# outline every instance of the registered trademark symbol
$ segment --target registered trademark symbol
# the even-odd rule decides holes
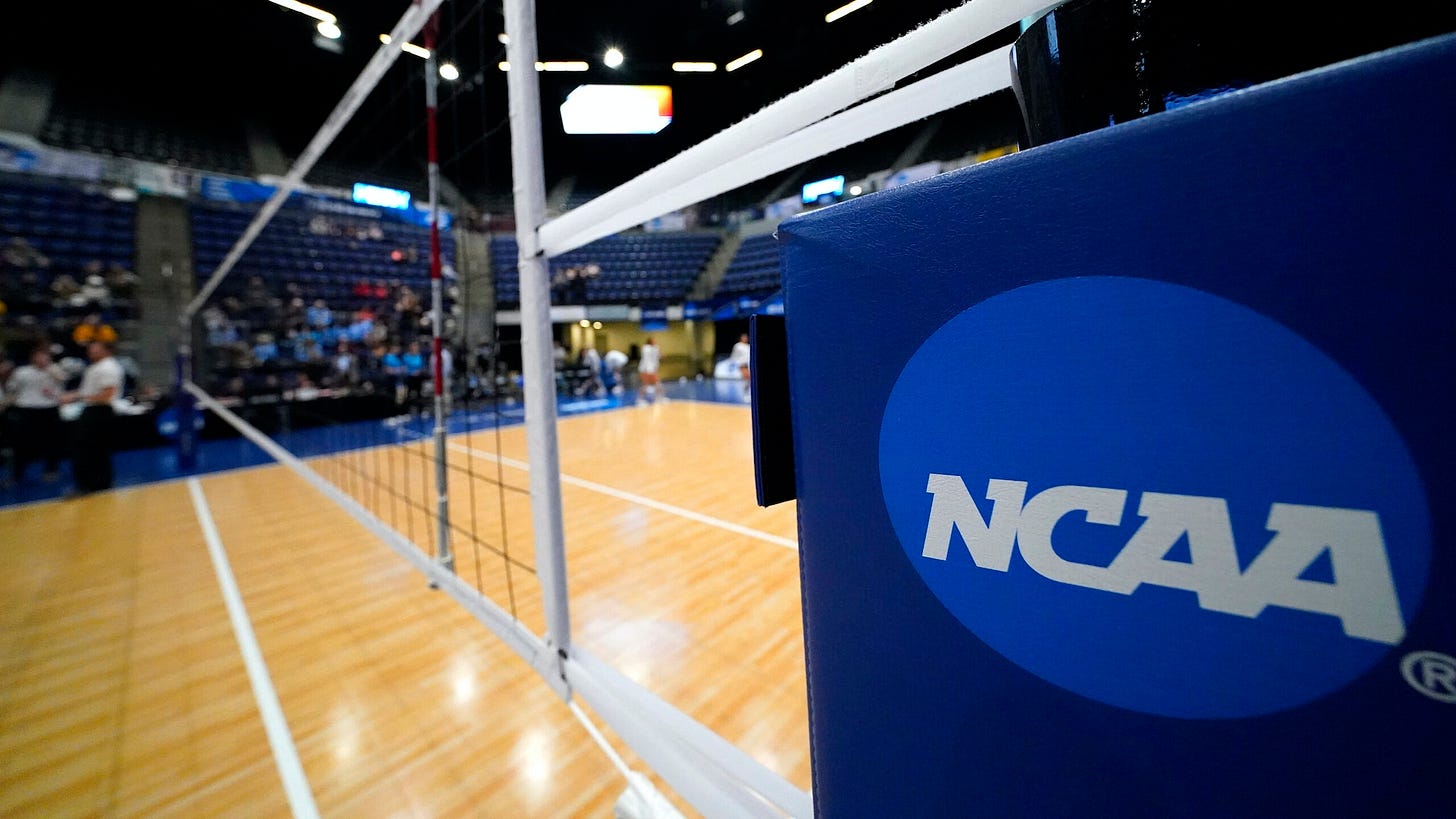
[[[1418,651],[1406,655],[1401,662],[1401,672],[1408,683],[1419,692],[1432,699],[1445,703],[1456,704],[1456,658],[1436,651]]]

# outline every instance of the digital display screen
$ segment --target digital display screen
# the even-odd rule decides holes
[[[359,203],[394,209],[409,209],[412,196],[406,191],[361,183],[355,183],[353,187],[353,200]]]
[[[582,85],[570,92],[560,109],[563,128],[567,134],[657,134],[672,122],[672,90],[670,86],[652,85]]]
[[[806,204],[818,202],[821,197],[828,196],[839,197],[843,195],[845,178],[842,174],[831,178],[821,180],[804,185],[802,191],[802,201]]]

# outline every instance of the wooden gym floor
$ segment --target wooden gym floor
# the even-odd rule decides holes
[[[198,478],[312,796],[324,816],[608,816],[625,783],[561,702],[515,654],[328,500],[281,466],[265,466]],[[0,511],[0,816],[288,816],[289,804],[187,481],[181,480]],[[754,505],[749,414],[745,407],[680,401],[561,419],[560,427],[571,612],[575,641],[805,789],[809,786],[807,718],[793,504],[761,510]],[[486,479],[526,487],[524,429],[472,433],[452,437],[452,526],[479,533],[482,545],[456,532],[459,574],[540,634],[542,614],[533,566],[527,495],[514,489],[501,494]],[[430,472],[408,445],[317,458],[310,463],[423,547],[433,540],[424,514],[405,520],[403,500],[377,491],[365,475],[391,479],[428,505]],[[608,729],[607,736],[635,769],[643,765]],[[506,562],[493,548],[515,560],[507,583]]]

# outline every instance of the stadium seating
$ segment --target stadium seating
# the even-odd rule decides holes
[[[81,109],[59,104],[52,108],[40,135],[43,141],[60,148],[90,151],[118,157],[220,172],[249,177],[253,172],[241,126],[218,128],[215,132],[201,133],[179,130],[174,127],[156,127],[138,118],[117,114],[98,115]]]
[[[779,289],[781,284],[778,249],[775,237],[771,232],[750,237],[744,240],[727,269],[716,291],[717,296],[766,295]]]
[[[424,295],[429,289],[429,230],[397,221],[363,219],[310,210],[291,202],[271,221],[222,285],[222,294],[239,293],[252,276],[259,276],[280,296],[284,284],[297,283],[309,299],[324,298],[335,311],[353,310],[373,301],[353,296],[352,287],[360,280],[398,282]],[[256,204],[198,203],[192,208],[193,244],[196,272],[201,282],[212,274],[258,210]],[[319,216],[332,225],[357,228],[379,227],[379,238],[363,238],[315,233],[309,222]],[[446,266],[453,265],[453,242],[447,232],[442,237],[442,257]],[[390,258],[394,250],[404,251],[405,257],[401,262]]]
[[[554,299],[555,303],[634,304],[683,300],[721,240],[715,233],[624,233],[601,239],[551,260],[553,275],[561,274],[567,269],[596,264],[600,269],[599,275],[587,281],[584,294],[558,286]],[[519,305],[520,291],[517,265],[518,249],[514,236],[497,235],[492,238],[490,246],[497,301],[501,305]]]
[[[0,176],[0,249],[15,239],[22,239],[49,261],[49,266],[14,269],[0,259],[0,275],[5,278],[6,289],[19,285],[19,276],[26,272],[37,274],[39,287],[48,288],[55,277],[66,274],[80,281],[84,279],[83,267],[89,262],[98,261],[104,266],[119,265],[129,270],[134,266],[135,205],[75,186],[48,182],[29,177]],[[45,318],[46,312],[37,310],[37,314]]]

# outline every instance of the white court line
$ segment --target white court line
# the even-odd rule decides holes
[[[795,540],[764,532],[640,495],[581,478],[562,473],[560,479],[562,483],[586,489],[738,534],[795,550],[799,548]],[[513,468],[529,472],[529,463],[456,444],[451,442],[450,448]]]
[[[318,811],[260,649],[258,645],[206,499],[197,478],[189,478],[188,484],[197,517],[203,531],[233,628],[264,724],[265,729],[294,817],[298,819],[318,819]]]

